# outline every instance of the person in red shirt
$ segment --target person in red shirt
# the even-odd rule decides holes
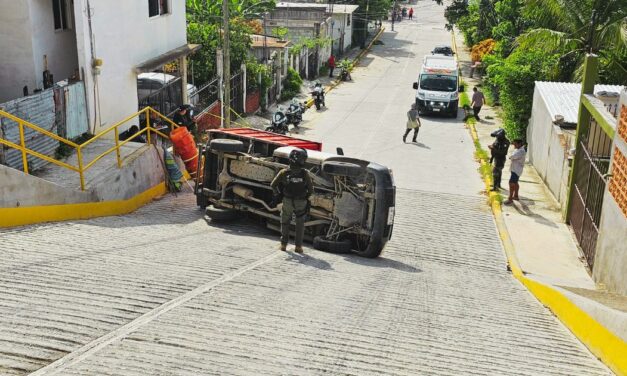
[[[414,11],[413,8],[410,7],[409,12],[409,18],[410,20],[413,19],[413,15]]]
[[[334,55],[331,54],[331,55],[328,60],[329,72],[329,77],[333,77],[333,71],[335,67],[335,59]]]

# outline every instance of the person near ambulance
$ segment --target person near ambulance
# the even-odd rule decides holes
[[[308,171],[304,168],[307,157],[307,153],[305,149],[293,149],[289,155],[289,168],[281,169],[271,183],[271,186],[276,194],[282,195],[280,251],[287,251],[287,245],[289,240],[290,226],[292,217],[295,217],[295,253],[303,253],[302,242],[303,244],[304,228],[305,218],[309,211],[309,198],[313,192],[313,184]]]

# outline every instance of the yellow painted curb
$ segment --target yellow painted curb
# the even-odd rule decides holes
[[[353,68],[366,53],[369,52],[375,41],[379,39],[386,28],[382,27],[377,34],[365,49],[362,50],[353,61]],[[330,85],[325,88],[325,93],[329,92],[336,87],[343,81],[336,79]],[[314,104],[314,99],[309,99],[306,103],[306,107],[309,108]]]
[[[627,343],[611,332],[587,313],[580,308],[559,291],[549,286],[526,277],[517,258],[515,249],[505,223],[500,202],[493,196],[499,193],[490,192],[491,182],[489,177],[483,176],[487,190],[490,194],[490,204],[495,220],[496,225],[508,262],[509,267],[513,275],[517,279],[545,306],[550,309],[561,322],[597,357],[619,376],[627,376]],[[473,141],[479,141],[474,124],[468,124]],[[485,160],[481,159],[480,164],[486,164]]]
[[[58,205],[40,206],[9,208],[0,208],[0,228],[26,225],[47,222],[52,222],[92,218],[125,214],[132,212],[156,198],[165,194],[167,190],[164,182],[163,182],[127,200],[122,200]]]

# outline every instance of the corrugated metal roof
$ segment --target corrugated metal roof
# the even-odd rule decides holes
[[[566,123],[577,123],[579,104],[579,98],[581,94],[581,83],[552,82],[535,81],[535,89],[539,94],[545,103],[552,119],[557,115],[563,116]],[[620,92],[626,87],[617,85],[595,85],[594,93],[597,95],[604,93],[616,93],[620,96]]]

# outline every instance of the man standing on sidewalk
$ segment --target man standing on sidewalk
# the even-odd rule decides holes
[[[331,78],[333,77],[333,73],[335,66],[335,58],[333,54],[332,53],[328,60],[329,73],[329,77]]]
[[[479,118],[479,113],[482,107],[485,102],[485,97],[483,93],[476,88],[478,87],[474,87],[473,90],[472,101],[471,105],[473,109],[474,116],[478,122],[482,119]]]
[[[526,157],[526,152],[523,147],[523,143],[521,139],[517,139],[513,141],[515,149],[512,153],[509,158],[511,162],[511,176],[509,181],[509,185],[510,189],[508,200],[503,204],[510,205],[513,203],[513,200],[519,200],[519,179],[522,174]]]
[[[510,143],[506,136],[506,131],[502,128],[499,129],[491,133],[491,137],[495,137],[494,143],[488,146],[491,153],[490,163],[494,163],[493,172],[493,184],[492,191],[498,191],[501,187],[502,168],[504,168]]]

